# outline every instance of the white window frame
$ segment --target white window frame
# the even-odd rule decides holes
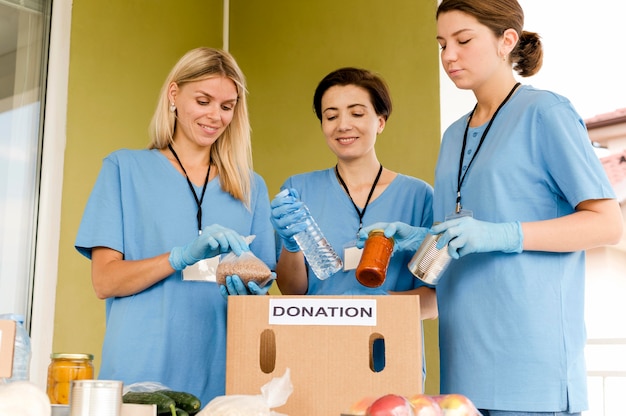
[[[66,137],[67,104],[72,0],[53,0],[52,11],[45,112],[45,123],[43,129],[43,144],[37,234],[32,313],[31,320],[32,356],[30,378],[32,382],[45,389],[49,362],[53,339],[58,265],[63,174]]]

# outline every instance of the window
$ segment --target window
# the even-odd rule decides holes
[[[29,327],[32,304],[35,246],[38,208],[44,107],[51,0],[0,0],[0,313],[17,313],[26,315]]]

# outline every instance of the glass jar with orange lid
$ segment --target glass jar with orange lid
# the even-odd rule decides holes
[[[369,232],[368,238],[365,242],[361,258],[356,270],[356,278],[364,286],[373,288],[381,286],[385,282],[388,267],[393,250],[394,242],[393,238],[384,236],[384,230],[376,229]]]
[[[69,404],[70,387],[73,380],[92,379],[94,375],[93,358],[93,354],[73,353],[54,353],[50,355],[51,361],[48,368],[47,387],[47,394],[50,400],[51,404]]]

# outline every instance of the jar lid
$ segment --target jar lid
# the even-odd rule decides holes
[[[50,356],[51,359],[64,359],[85,360],[93,360],[94,357],[93,354],[79,353],[52,353]]]
[[[393,237],[386,237],[384,234],[385,229],[373,229],[369,232],[368,237],[374,235],[378,235],[382,234],[386,239],[393,243],[395,243],[395,241]]]
[[[369,233],[368,235],[377,234],[382,234],[380,233],[384,234],[384,229],[380,228],[382,229],[372,229]]]

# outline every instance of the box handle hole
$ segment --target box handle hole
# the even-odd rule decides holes
[[[267,374],[273,373],[275,369],[276,359],[276,345],[275,334],[273,330],[269,329],[265,329],[261,334],[260,339],[260,343],[259,348],[260,354],[259,358],[261,371]]]
[[[370,336],[369,343],[369,361],[370,369],[374,372],[381,372],[385,368],[386,362],[385,340],[383,334],[375,333]]]

